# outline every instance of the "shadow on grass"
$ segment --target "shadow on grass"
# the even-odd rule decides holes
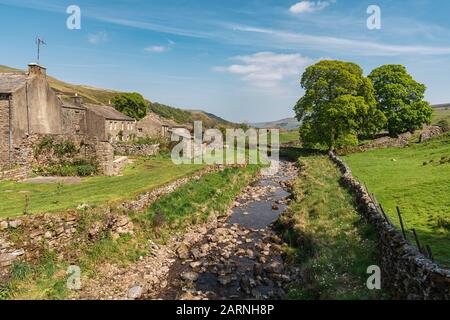
[[[299,147],[282,147],[280,150],[280,158],[285,159],[291,161],[297,161],[299,158],[304,157],[314,156],[321,155],[325,155],[328,153],[324,150],[316,149],[311,149]]]

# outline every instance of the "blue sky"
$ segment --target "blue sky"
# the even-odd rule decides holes
[[[299,78],[305,67],[324,58],[347,60],[360,64],[367,73],[379,65],[391,63],[404,63],[415,78],[428,85],[427,98],[432,103],[450,102],[450,21],[448,17],[450,2],[438,0],[330,0],[326,1],[274,0],[127,0],[82,0],[0,0],[0,29],[2,33],[0,64],[24,68],[28,62],[36,60],[35,38],[38,34],[49,44],[43,48],[41,63],[48,68],[48,73],[64,81],[126,91],[138,91],[150,100],[190,109],[202,109],[234,121],[268,121],[293,116],[293,106],[303,92],[299,85]],[[382,9],[382,30],[368,30],[366,23],[368,16],[366,7],[375,3]],[[67,7],[74,4],[81,8],[81,30],[66,29]]]

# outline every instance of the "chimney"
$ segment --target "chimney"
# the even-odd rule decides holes
[[[31,75],[42,76],[46,76],[46,68],[35,63],[30,63],[28,66],[28,72],[31,77]]]
[[[72,103],[76,105],[77,106],[82,106],[83,100],[81,96],[79,96],[76,92],[75,95],[71,97],[71,99]]]

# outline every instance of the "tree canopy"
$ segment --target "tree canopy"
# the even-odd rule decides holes
[[[384,127],[386,119],[383,113],[376,108],[377,104],[375,98],[375,92],[371,81],[363,75],[363,71],[357,64],[341,61],[325,60],[307,68],[301,79],[301,84],[305,91],[305,95],[299,100],[294,109],[298,120],[303,123],[300,133],[303,142],[310,146],[318,144],[326,145],[330,149],[341,146],[358,143],[358,134],[374,134]]]
[[[137,120],[144,118],[147,114],[148,104],[141,94],[137,93],[121,93],[112,98],[112,103],[116,110],[120,111],[124,114]]]
[[[426,86],[417,82],[413,78],[402,65],[384,65],[372,71],[369,76],[374,86],[378,103],[378,108],[383,112],[387,119],[387,128],[391,134],[398,134],[419,129],[426,123],[431,123],[432,115],[433,111],[428,102],[424,101]]]

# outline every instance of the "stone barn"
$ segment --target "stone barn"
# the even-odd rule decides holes
[[[100,139],[108,140],[111,143],[122,141],[128,141],[132,139],[136,136],[136,120],[125,115],[118,111],[112,106],[105,106],[89,104],[84,104],[86,111],[87,133]]]
[[[62,134],[62,126],[61,117],[62,111],[59,99],[49,85],[46,78],[46,69],[36,64],[29,64],[28,73],[0,73],[0,166],[3,167],[6,165],[14,163],[14,155],[23,140],[27,137],[33,134]]]

